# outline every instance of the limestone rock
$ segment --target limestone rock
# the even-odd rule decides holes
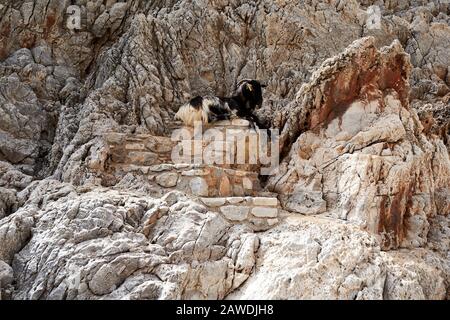
[[[21,209],[2,221],[0,232],[2,243],[1,259],[10,262],[17,274],[13,299],[91,299],[96,297],[141,299],[147,297],[158,299],[202,298],[221,299],[248,278],[256,260],[255,253],[258,248],[258,238],[250,229],[231,225],[217,213],[208,212],[206,208],[175,191],[157,200],[144,194],[97,189],[89,192],[77,193],[67,193],[64,184],[48,181],[43,181],[24,194],[25,207],[29,210],[27,214]],[[41,203],[40,216],[33,229],[33,235],[30,239],[28,220],[35,201]],[[52,219],[55,209],[58,213],[58,219]],[[59,280],[48,284],[48,277]],[[1,236],[1,229],[9,231]],[[53,245],[42,246],[43,241]],[[32,264],[38,268],[31,271]],[[211,282],[218,284],[211,288]]]
[[[226,198],[202,198],[202,202],[207,206],[212,207],[219,207],[225,204],[226,202]]]
[[[222,206],[220,209],[221,213],[228,219],[234,221],[242,221],[247,219],[250,210],[248,207],[244,206],[238,206],[231,205],[227,206]]]
[[[175,173],[164,173],[156,177],[156,181],[160,186],[168,188],[176,186],[178,181],[178,175]]]
[[[219,187],[219,195],[223,197],[224,196],[231,196],[232,192],[232,191],[229,179],[227,176],[225,176],[221,179]]]
[[[25,245],[31,236],[31,229],[34,223],[32,212],[24,211],[20,211],[0,221],[0,238],[2,245],[0,248],[0,260],[10,263],[14,257],[14,255],[20,251]]]
[[[11,299],[12,285],[14,278],[13,273],[13,269],[7,264],[4,261],[0,260],[0,300]]]
[[[190,185],[191,192],[195,195],[202,196],[207,196],[209,195],[209,191],[208,186],[206,182],[203,178],[199,177],[196,177],[191,180]]]
[[[276,207],[278,204],[278,202],[277,198],[261,197],[254,197],[253,200],[253,204],[257,206],[272,206]]]
[[[415,249],[409,252],[390,252],[382,253],[383,257],[386,262],[387,270],[384,299],[399,300],[422,300],[427,299],[432,300],[447,299],[448,295],[447,285],[450,275],[448,267],[443,259],[431,251],[420,249]]]
[[[276,218],[278,215],[278,209],[274,208],[256,207],[254,208],[253,208],[251,212],[255,217],[264,218]]]
[[[237,299],[258,298],[279,299],[378,299],[382,299],[384,282],[386,275],[386,271],[376,239],[365,232],[359,231],[354,227],[323,220],[316,221],[303,218],[293,217],[260,237],[260,258],[257,262],[257,268],[255,274],[239,289],[228,298]]]
[[[303,192],[299,191],[290,196],[285,203],[286,208],[295,212],[307,215],[311,215],[324,213],[326,210],[326,202],[323,198],[322,192],[306,191]]]
[[[447,198],[450,193],[450,164],[448,152],[441,140],[432,137],[428,139],[422,132],[422,126],[415,112],[409,106],[408,93],[409,88],[408,79],[411,69],[408,56],[397,41],[378,51],[374,45],[374,38],[368,37],[356,41],[340,55],[326,61],[313,75],[311,82],[303,86],[289,108],[289,115],[281,136],[283,150],[289,150],[279,173],[268,182],[272,190],[282,194],[285,208],[305,214],[311,214],[327,212],[331,216],[358,224],[370,232],[380,235],[384,249],[394,249],[400,247],[418,247],[426,244],[430,218],[438,213],[447,217],[450,213],[446,205],[437,208],[434,199]],[[431,159],[438,159],[433,166]]]
[[[449,299],[450,189],[450,131],[449,7],[446,1],[246,1],[242,0],[116,1],[3,0],[0,6],[0,240],[0,299],[266,299],[319,298],[342,299]],[[265,126],[281,130],[281,164],[275,176],[259,176],[259,165],[198,166],[186,161],[174,164],[171,153],[177,144],[170,136],[181,125],[172,119],[179,106],[197,95],[231,96],[239,79],[255,78],[266,84],[263,106],[254,113]],[[233,118],[214,125],[221,132],[228,128],[239,137],[250,130],[248,120]]]
[[[18,205],[17,203],[16,192],[10,189],[8,189],[0,187],[0,219],[1,219],[10,214],[16,210]]]

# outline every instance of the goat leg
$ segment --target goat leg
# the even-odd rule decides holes
[[[229,120],[230,118],[230,114],[226,113],[220,114],[216,114],[210,113],[209,115],[209,119],[208,119],[210,123],[223,120]]]
[[[251,113],[249,116],[250,120],[250,128],[256,130],[257,127],[259,131],[260,130],[262,129],[267,130],[268,138],[271,139],[271,132],[267,126],[260,121],[258,117]]]

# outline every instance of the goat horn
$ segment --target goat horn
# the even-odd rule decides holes
[[[251,79],[244,79],[240,80],[237,84],[236,87],[238,87],[245,82],[249,82],[253,80]]]

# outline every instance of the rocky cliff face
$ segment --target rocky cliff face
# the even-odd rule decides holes
[[[449,212],[448,197],[450,182],[448,151],[442,141],[434,136],[427,137],[424,133],[424,127],[415,113],[411,109],[408,102],[410,66],[409,59],[397,41],[379,51],[374,46],[373,38],[365,38],[355,42],[340,55],[326,61],[312,77],[311,81],[300,90],[295,100],[287,107],[288,121],[283,129],[284,149],[290,150],[282,165],[282,171],[272,179],[272,188],[282,195],[286,208],[305,214],[315,214],[327,211],[330,216],[353,222],[374,233],[379,234],[383,249],[396,249],[400,247],[418,247],[426,244],[431,220],[438,215],[448,216]]]
[[[253,1],[113,1],[1,0],[0,5],[0,299],[184,299],[269,298],[277,299],[314,298],[345,299],[445,299],[450,297],[450,167],[449,152],[450,48],[449,5],[446,1]],[[259,118],[281,131],[280,169],[266,180],[258,176],[259,165],[201,165],[173,162],[169,154],[177,144],[169,136],[179,125],[172,120],[175,110],[189,98],[199,94],[229,95],[240,78],[262,79],[268,84]],[[229,128],[238,135],[249,133],[247,122],[237,120],[214,125],[219,132]]]

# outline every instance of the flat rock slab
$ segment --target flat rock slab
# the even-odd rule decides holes
[[[247,219],[249,214],[250,208],[245,206],[238,206],[231,205],[227,206],[224,206],[220,208],[220,212],[228,219],[234,221],[243,221]]]
[[[256,207],[254,208],[253,208],[251,212],[255,217],[266,218],[276,218],[278,215],[278,209],[276,208],[257,207]]]

